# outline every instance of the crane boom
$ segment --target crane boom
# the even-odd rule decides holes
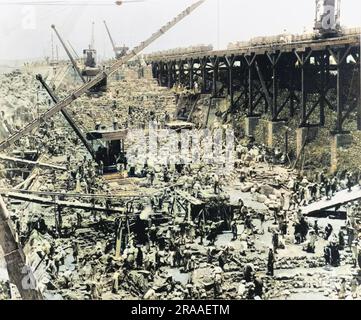
[[[200,0],[187,8],[172,20],[165,25],[157,32],[118,60],[107,70],[101,72],[89,82],[85,83],[64,99],[51,108],[38,118],[33,121],[20,131],[11,136],[0,144],[0,151],[5,149],[38,126],[46,120],[50,118],[77,99],[93,87],[98,84],[103,80],[113,74],[124,64],[140,53],[143,50],[182,20],[193,12],[197,8],[207,0]]]
[[[76,51],[72,45],[70,41],[68,41],[68,43],[74,54],[77,60],[78,59],[79,61],[80,58]]]
[[[95,151],[92,146],[88,141],[82,131],[78,126],[66,108],[65,108],[61,110],[61,112],[67,121],[68,123],[75,132],[78,137],[82,142],[86,148],[93,158],[94,160],[96,157]],[[58,103],[59,99],[55,94],[50,88],[40,74],[39,73],[36,77],[36,78],[42,85],[49,95],[53,101],[54,103]]]
[[[71,62],[74,67],[74,68],[83,82],[85,83],[86,81],[81,72],[69,49],[68,48],[60,35],[57,30],[55,26],[55,25],[50,26],[52,27],[57,36],[59,40],[63,46]]]
[[[91,38],[91,42],[90,49],[95,49],[95,22],[92,22],[92,29]]]
[[[113,48],[113,50],[116,56],[117,53],[116,50],[116,46],[114,41],[112,37],[108,27],[105,20],[103,21],[109,37]]]

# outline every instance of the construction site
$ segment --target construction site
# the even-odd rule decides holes
[[[312,32],[284,33],[272,36],[258,36],[229,43],[226,48],[215,48],[215,44],[202,44],[143,53],[146,49],[172,29],[202,10],[209,0],[196,0],[157,29],[135,47],[116,43],[122,31],[104,19],[101,26],[90,21],[89,44],[80,54],[63,34],[61,25],[49,24],[51,54],[47,59],[25,62],[12,70],[0,69],[0,300],[359,300],[361,296],[361,25],[343,27],[341,0],[308,0],[314,4]],[[113,58],[100,60],[94,28],[101,28],[104,40],[111,45]],[[140,9],[143,1],[129,1],[110,2],[111,10],[120,10],[136,2]],[[61,1],[45,1],[43,5],[60,5]]]

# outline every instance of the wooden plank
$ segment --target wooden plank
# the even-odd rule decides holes
[[[96,199],[111,199],[116,200],[120,198],[149,198],[155,196],[161,192],[157,189],[155,192],[143,193],[135,191],[130,191],[114,192],[110,195],[104,194],[93,194],[71,193],[66,193],[66,194],[58,192],[47,192],[33,191],[22,189],[18,189],[15,188],[11,189],[0,189],[0,194],[4,196],[13,193],[18,193],[31,195],[42,196],[73,198]]]
[[[16,234],[12,227],[10,220],[10,215],[1,196],[0,197],[0,243],[5,255],[5,259],[9,277],[11,283],[15,284],[23,300],[42,300],[42,295],[36,288],[36,281],[32,274],[32,272],[26,265],[26,259],[23,251],[20,245],[16,240]],[[28,283],[26,277],[32,278],[32,282]],[[29,288],[26,285],[34,285]]]
[[[51,164],[43,163],[44,162],[31,161],[17,158],[9,157],[5,155],[1,155],[0,153],[0,160],[8,162],[15,162],[13,163],[28,165],[43,168],[48,169],[52,169],[62,171],[67,171],[67,168],[65,167],[55,165]]]
[[[28,195],[20,193],[9,193],[6,195],[10,198],[18,200],[27,202],[31,202],[43,205],[49,205],[47,206],[57,205],[63,207],[78,209],[87,210],[99,211],[104,212],[121,213],[125,213],[125,208],[114,207],[108,208],[101,206],[97,205],[93,205],[90,203],[83,203],[79,201],[73,201],[75,202],[56,200],[49,198],[41,197],[33,195]]]
[[[352,35],[350,36],[346,36],[330,39],[311,40],[272,45],[274,44],[256,46],[252,47],[252,46],[243,48],[228,50],[222,50],[197,53],[184,54],[176,55],[177,54],[169,55],[158,55],[160,56],[152,55],[146,62],[159,62],[161,61],[166,62],[178,60],[194,59],[195,60],[201,59],[208,56],[215,57],[213,56],[221,57],[235,55],[233,56],[246,55],[253,53],[261,56],[267,52],[273,52],[277,51],[286,52],[292,52],[295,48],[298,51],[305,51],[308,47],[315,51],[320,50],[326,50],[328,46],[335,47],[349,45],[353,47],[359,47],[359,35]]]
[[[326,197],[319,201],[313,203],[307,206],[302,208],[302,213],[306,215],[310,214],[314,212],[322,211],[347,204],[347,203],[356,201],[361,199],[361,188],[358,186],[354,186],[356,187],[353,187],[351,192],[348,192],[348,190],[343,190],[339,192],[334,196],[333,196],[331,200],[327,200]]]
[[[91,141],[98,140],[109,141],[124,140],[126,139],[128,134],[128,130],[126,129],[121,129],[123,130],[107,131],[94,131],[87,133],[87,139]]]

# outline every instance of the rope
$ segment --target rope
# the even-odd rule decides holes
[[[113,1],[10,1],[12,2],[6,1],[2,1],[4,2],[0,2],[0,5],[13,6],[35,5],[40,6],[108,6],[121,5]],[[125,0],[120,2],[122,3],[120,4],[127,3],[135,3],[144,2],[147,0]]]

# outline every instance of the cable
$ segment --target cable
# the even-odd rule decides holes
[[[217,0],[217,46],[219,51],[220,49],[220,19],[221,21],[220,14],[220,0]]]
[[[119,6],[124,4],[125,3],[135,3],[146,2],[146,0],[125,0],[123,1],[27,1],[29,2],[24,1],[0,2],[0,5],[14,6],[25,5],[52,6],[112,6],[117,5]]]

